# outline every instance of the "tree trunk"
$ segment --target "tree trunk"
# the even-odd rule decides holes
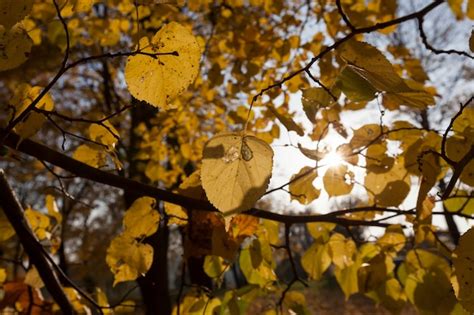
[[[145,276],[139,278],[137,281],[141,291],[146,314],[155,315],[167,315],[171,314],[171,304],[168,283],[168,269],[167,260],[169,231],[166,223],[161,224],[157,232],[144,240],[144,242],[152,246],[153,250],[153,262],[149,270]],[[148,105],[142,104],[134,98],[132,101],[135,106],[131,111],[132,119],[130,130],[129,165],[128,176],[145,183],[149,183],[148,179],[139,169],[139,163],[144,163],[133,159],[134,155],[137,153],[140,140],[138,136],[134,133],[134,129],[142,122],[148,125],[148,120],[156,114],[156,109]],[[124,196],[127,206],[130,206],[139,196],[127,192]]]

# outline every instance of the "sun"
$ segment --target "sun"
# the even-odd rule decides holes
[[[339,165],[344,163],[345,161],[341,155],[334,149],[331,149],[321,160],[320,162],[321,164],[322,165],[330,167]]]

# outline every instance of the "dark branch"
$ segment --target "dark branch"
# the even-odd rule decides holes
[[[23,214],[23,209],[15,194],[9,185],[3,170],[0,170],[0,205],[3,209],[8,219],[15,231],[21,243],[33,265],[35,266],[48,291],[59,306],[63,314],[74,314],[74,310],[65,293],[55,272],[50,263],[44,255],[42,246],[37,239],[26,222],[25,218]]]

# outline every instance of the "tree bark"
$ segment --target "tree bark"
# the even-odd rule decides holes
[[[143,241],[153,247],[153,262],[149,270],[145,276],[139,278],[137,281],[141,291],[144,305],[146,310],[146,314],[155,315],[167,315],[171,314],[171,303],[168,282],[168,265],[167,256],[168,250],[169,230],[166,223],[161,224],[157,232]],[[139,180],[140,182],[149,184],[149,181],[140,169],[139,164],[143,162],[134,159],[135,155],[139,150],[140,137],[133,131],[140,123],[144,123],[148,125],[150,118],[156,114],[156,109],[148,105],[142,104],[137,100],[133,98],[132,103],[139,106],[133,107],[131,112],[132,120],[130,128],[129,162],[128,177]],[[124,196],[127,207],[131,205],[135,199],[142,196],[133,192],[125,191]],[[158,201],[157,199],[157,207],[159,206]]]

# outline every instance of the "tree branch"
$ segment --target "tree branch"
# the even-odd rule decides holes
[[[37,239],[26,222],[23,213],[23,209],[10,186],[2,169],[0,169],[0,205],[3,209],[9,221],[13,227],[20,241],[33,265],[35,266],[48,291],[59,306],[63,314],[74,314],[74,310],[64,291],[56,274],[50,263],[44,255],[42,246]]]
[[[150,196],[160,200],[181,206],[188,209],[197,209],[207,211],[218,211],[211,203],[206,200],[196,199],[175,193],[149,185],[97,169],[38,143],[28,139],[21,140],[17,134],[11,133],[6,136],[5,145],[31,156],[59,167],[79,177],[118,188],[144,196]],[[340,218],[331,213],[316,215],[287,215],[253,208],[243,213],[257,217],[290,224],[313,222],[330,222],[345,226],[373,226],[386,227],[390,225],[385,223],[360,220],[352,220],[348,218]],[[0,128],[0,136],[5,136],[5,131]]]
[[[420,16],[419,18],[418,16],[418,27],[420,34],[420,36],[425,47],[429,50],[435,54],[439,55],[440,54],[455,54],[467,57],[467,58],[474,59],[474,56],[473,56],[466,52],[453,49],[444,50],[442,49],[438,49],[432,46],[428,41],[427,36],[424,30],[423,26],[424,16]]]

